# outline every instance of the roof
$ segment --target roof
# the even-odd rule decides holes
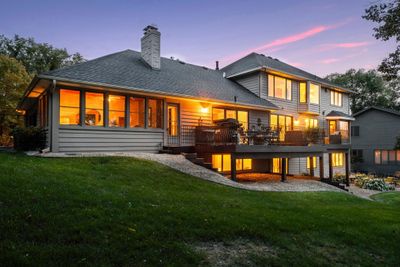
[[[326,116],[326,118],[340,118],[350,120],[354,120],[354,117],[351,116],[345,113],[338,111],[333,111],[329,112]]]
[[[368,111],[372,110],[376,110],[388,113],[393,115],[400,116],[400,112],[391,109],[380,107],[375,106],[371,106],[371,107],[364,108],[364,109],[352,115],[355,117],[360,115]]]
[[[125,50],[72,66],[43,73],[38,77],[45,79],[52,79],[69,82],[82,83],[103,86],[111,86],[121,88],[167,95],[187,97],[192,97],[207,100],[216,100],[265,108],[270,109],[277,109],[278,107],[266,100],[259,97],[237,83],[224,77],[222,71],[210,69],[203,67],[185,63],[181,61],[165,58],[161,58],[161,70],[154,70],[141,59],[141,53],[136,51],[129,50]]]
[[[342,87],[331,82],[327,80],[305,71],[285,63],[277,59],[271,57],[256,53],[252,53],[240,59],[221,69],[222,71],[226,72],[228,78],[229,77],[239,75],[253,71],[259,70],[264,68],[276,71],[295,76],[301,78],[319,83],[323,85],[340,89],[347,92],[352,92],[352,90]]]

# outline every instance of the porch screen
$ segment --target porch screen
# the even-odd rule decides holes
[[[60,89],[60,117],[59,117],[61,126],[62,125],[79,125],[80,123],[80,91],[76,90],[74,90]]]

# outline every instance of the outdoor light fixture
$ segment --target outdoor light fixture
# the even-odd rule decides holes
[[[208,107],[201,107],[201,113],[208,113],[209,110]]]

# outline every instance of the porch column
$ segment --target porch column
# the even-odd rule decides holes
[[[315,168],[313,160],[314,157],[309,157],[310,167],[310,176],[313,177],[314,177],[314,173],[315,175],[314,170],[314,166]]]
[[[324,178],[324,164],[323,155],[319,157],[319,164],[320,180],[323,180]]]
[[[287,164],[287,160],[286,158],[282,158],[281,161],[281,182],[286,182],[287,180],[286,168]]]
[[[350,156],[349,158],[349,151],[345,152],[345,168],[346,184],[348,186],[350,186],[349,173],[350,173],[349,160]]]
[[[234,181],[236,181],[236,156],[233,152],[231,155],[231,179]]]
[[[329,179],[332,183],[333,178],[333,174],[332,159],[332,155],[331,153],[327,154],[329,155]]]

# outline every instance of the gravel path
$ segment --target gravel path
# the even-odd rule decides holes
[[[135,153],[131,152],[127,153],[120,152],[122,153],[85,153],[75,154],[55,153],[39,154],[36,156],[49,157],[86,157],[109,156],[123,156],[155,161],[187,174],[209,181],[237,188],[256,191],[296,192],[319,191],[324,191],[345,192],[335,187],[318,181],[310,180],[305,180],[297,179],[293,180],[289,179],[288,182],[283,183],[278,181],[250,182],[244,183],[238,183],[228,179],[225,177],[215,172],[192,163],[183,156],[181,155],[160,154],[140,153]]]

